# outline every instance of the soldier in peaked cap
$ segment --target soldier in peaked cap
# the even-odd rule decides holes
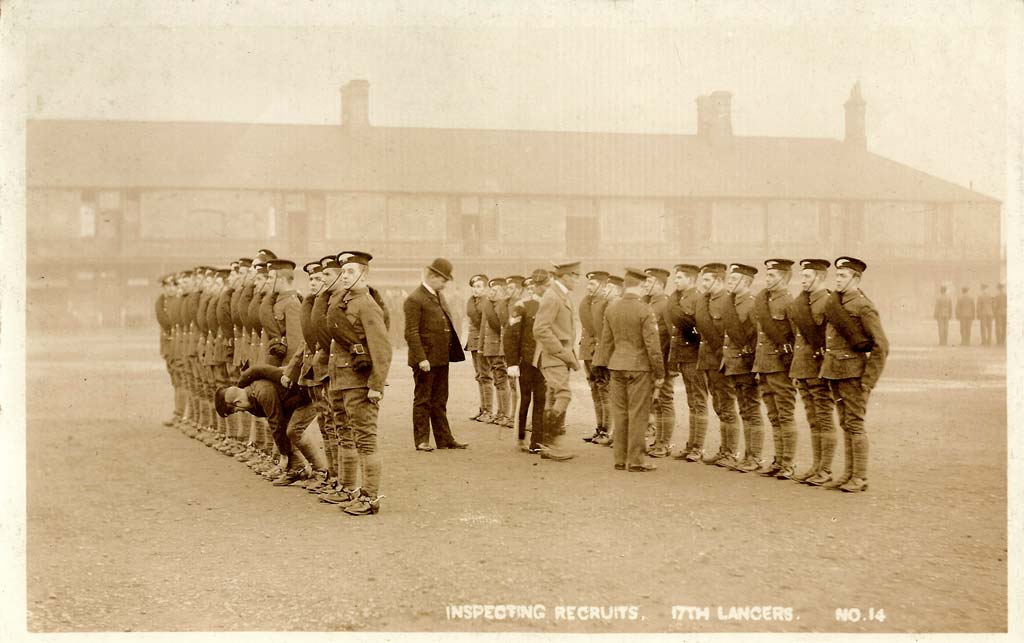
[[[469,419],[484,422],[490,422],[493,418],[492,414],[493,402],[492,377],[482,351],[483,345],[482,338],[483,312],[482,308],[486,300],[488,279],[485,274],[477,274],[470,278],[469,283],[472,289],[472,293],[467,300],[466,311],[469,326],[466,343],[464,349],[470,352],[475,372],[475,378],[478,384],[480,403],[477,414]]]
[[[794,336],[793,355],[789,375],[794,381],[802,399],[809,427],[813,461],[808,470],[792,477],[797,481],[816,486],[822,485],[831,481],[832,464],[836,441],[833,409],[834,405],[828,381],[820,378],[821,366],[824,355],[826,331],[825,308],[830,295],[826,287],[827,271],[831,262],[820,259],[805,259],[800,261],[800,294],[792,300],[787,310],[787,316],[791,322]]]
[[[841,306],[827,308],[826,348],[821,377],[829,381],[837,407],[840,426],[843,430],[846,450],[846,474],[835,486],[846,492],[867,491],[868,438],[864,426],[868,399],[884,368],[889,348],[877,309],[859,288],[861,277],[867,265],[859,259],[845,256],[835,259],[837,292],[833,299]],[[868,338],[868,342],[857,342],[856,330]]]
[[[642,302],[641,297],[647,277],[643,271],[627,267],[624,281],[625,293],[620,299],[609,304],[606,311],[601,340],[594,358],[595,376],[600,379],[610,378],[610,389],[616,432],[614,443],[614,469],[636,472],[646,472],[656,469],[655,465],[644,462],[644,438],[649,417],[652,397],[665,380],[664,361],[654,314],[651,307]]]
[[[541,458],[564,462],[576,456],[562,449],[566,410],[572,398],[569,382],[569,372],[579,370],[580,366],[575,351],[575,313],[569,294],[575,287],[580,274],[580,263],[573,261],[552,262],[553,281],[541,298],[533,329],[536,346],[533,364],[541,370],[546,382],[544,436]]]
[[[408,362],[414,376],[414,391],[412,415],[414,446],[419,451],[432,451],[430,436],[432,431],[437,449],[462,449],[468,446],[456,440],[452,434],[447,415],[450,363],[465,361],[465,356],[448,305],[442,293],[447,284],[454,279],[452,263],[445,258],[437,258],[423,270],[422,282],[406,299],[403,305],[405,324],[404,336],[408,347]]]
[[[391,362],[392,350],[382,309],[369,293],[367,279],[372,255],[358,250],[339,254],[341,292],[332,298],[327,314],[328,330],[340,349],[334,362],[331,387],[341,392],[349,425],[341,427],[342,452],[355,450],[362,473],[362,486],[355,489],[357,471],[350,469],[343,460],[340,475],[343,491],[348,493],[351,502],[341,505],[345,513],[352,515],[370,515],[379,512],[382,467],[377,438],[378,413]]]
[[[668,457],[671,453],[673,436],[675,427],[673,378],[675,365],[669,361],[672,334],[668,310],[669,301],[666,292],[667,283],[670,275],[669,271],[659,268],[649,268],[644,271],[645,277],[644,292],[653,311],[662,359],[662,366],[666,375],[662,380],[661,385],[656,388],[651,406],[653,414],[655,432],[654,441],[648,454],[652,457]]]
[[[738,445],[737,404],[732,382],[722,372],[724,338],[725,330],[723,321],[726,308],[733,305],[724,286],[726,266],[719,262],[702,265],[697,288],[700,294],[695,307],[695,320],[700,339],[697,367],[704,372],[714,411],[719,420],[720,430],[720,445],[717,454],[703,460],[705,464],[723,466],[734,465]]]
[[[723,363],[726,376],[731,380],[736,396],[745,439],[744,459],[731,468],[741,472],[757,471],[762,465],[763,431],[763,420],[761,414],[761,399],[757,380],[752,372],[757,334],[756,326],[752,316],[754,301],[751,291],[751,285],[758,268],[735,263],[730,265],[726,283],[732,306],[725,306],[723,319],[725,331],[723,353]]]
[[[504,308],[500,315],[502,322],[502,358],[505,354],[504,339],[509,329],[512,308],[524,294],[523,289],[525,278],[519,275],[513,275],[506,278]],[[513,376],[508,376],[509,397],[508,408],[508,415],[509,421],[506,426],[512,427],[519,405],[519,384]],[[507,375],[509,364],[505,361]]]
[[[796,448],[796,433],[794,421],[796,390],[789,373],[793,354],[793,332],[786,311],[792,301],[789,289],[793,261],[785,259],[770,259],[765,261],[766,287],[755,296],[752,314],[757,326],[757,336],[753,369],[759,380],[759,386],[772,430],[774,457],[772,464],[759,473],[781,479],[791,479],[795,473],[793,465]]]
[[[483,356],[493,382],[497,407],[496,412],[489,421],[494,425],[512,427],[509,405],[509,385],[502,347],[503,318],[507,321],[507,300],[504,293],[505,278],[492,278],[489,282],[488,296],[479,304],[482,315],[481,326],[481,340]]]
[[[671,334],[669,361],[681,375],[687,400],[689,433],[685,448],[674,455],[674,459],[697,462],[704,458],[703,447],[707,425],[707,379],[697,367],[700,339],[696,324],[696,302],[701,296],[696,286],[700,268],[691,264],[678,264],[673,267],[674,277],[674,289],[667,311]]]
[[[609,274],[604,271],[591,271],[586,274],[586,293],[579,303],[578,314],[581,324],[580,353],[595,409],[596,427],[593,435],[583,438],[585,442],[592,442],[603,435],[607,435],[606,420],[603,413],[606,409],[607,386],[603,381],[599,383],[594,380],[592,372],[592,362],[598,341],[595,331],[594,304],[603,298],[601,291],[607,282]],[[604,306],[600,306],[600,312],[603,322]]]

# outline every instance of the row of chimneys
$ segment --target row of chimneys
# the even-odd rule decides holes
[[[697,136],[714,145],[720,145],[732,139],[731,108],[731,92],[716,91],[708,95],[700,96],[696,99],[698,117]],[[342,87],[342,125],[350,130],[369,127],[369,81],[359,79],[350,81]],[[861,95],[859,82],[852,87],[848,100],[844,103],[845,115],[845,140],[848,144],[866,149],[865,109],[867,105]]]

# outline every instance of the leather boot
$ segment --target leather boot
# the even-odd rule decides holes
[[[545,444],[546,448],[542,450],[541,455],[542,459],[546,459],[558,461],[565,461],[574,458],[574,454],[566,452],[562,447],[563,440],[561,433],[561,428],[565,413],[553,410],[545,411]]]
[[[844,430],[843,432],[845,451],[845,465],[844,474],[840,477],[832,482],[824,485],[826,488],[835,489],[845,484],[849,481],[852,476],[853,470],[853,449],[851,435]]]

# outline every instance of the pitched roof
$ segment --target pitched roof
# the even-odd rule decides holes
[[[991,198],[834,139],[738,137],[718,146],[696,136],[680,135],[372,127],[352,132],[341,126],[219,123],[29,120],[27,142],[27,185],[41,187],[169,187],[458,193],[668,197],[783,198],[994,202]]]

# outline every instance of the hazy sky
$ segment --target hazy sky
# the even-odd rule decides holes
[[[337,123],[340,117],[339,87],[352,77],[370,80],[370,121],[377,125],[692,133],[696,128],[695,96],[720,89],[733,92],[733,127],[736,135],[843,137],[843,102],[857,79],[866,98],[869,148],[878,153],[999,198],[1006,195],[1007,44],[1020,34],[1007,28],[1006,3],[800,3],[608,3],[401,3],[367,6],[328,16],[313,13],[308,3],[260,4],[261,11],[243,15],[249,3],[208,3],[205,10],[157,13],[160,4],[94,2],[84,14],[79,3],[44,2],[33,6],[26,54],[29,117],[56,118]]]

